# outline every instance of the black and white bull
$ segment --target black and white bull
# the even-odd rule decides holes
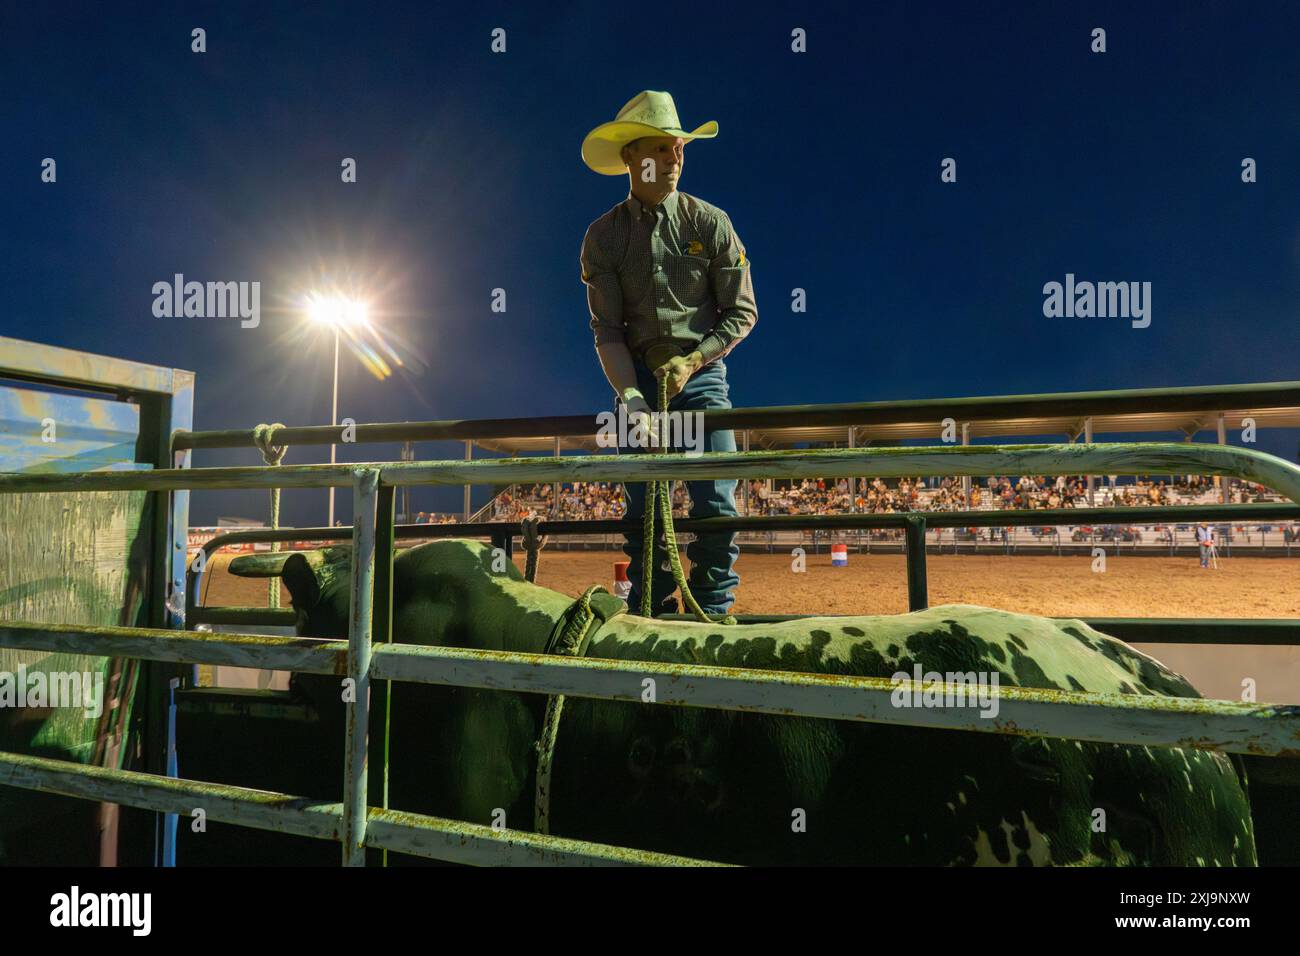
[[[1257,859],[1244,775],[1235,759],[1198,750],[1119,745],[570,698],[563,711],[554,757],[549,830],[557,835],[721,861],[750,864],[1116,865],[1254,865]],[[995,674],[1002,685],[1107,693],[1200,697],[1187,680],[1125,644],[1076,621],[1062,621],[952,604],[906,615],[802,619],[778,623],[722,626],[617,615],[603,624],[585,652],[588,657],[700,664],[890,678],[899,672]],[[392,807],[469,821],[532,829],[538,740],[548,698],[537,694],[394,683],[391,746]],[[418,644],[541,653],[572,600],[532,583],[479,542],[443,540],[401,552],[394,561],[394,640]],[[304,636],[344,638],[349,616],[350,548],[334,547],[304,554],[243,556],[231,564],[237,575],[283,574]],[[339,678],[295,675],[294,687],[342,724]]]

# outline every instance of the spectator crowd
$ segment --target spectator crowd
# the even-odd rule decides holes
[[[992,476],[969,481],[969,502],[961,477],[882,479],[878,477],[851,479],[753,480],[748,483],[748,513],[755,515],[790,515],[932,511],[1089,508],[1087,480],[1081,476],[1021,476]],[[557,485],[547,484],[513,486],[497,495],[488,511],[488,520],[515,521],[527,517],[570,519],[621,519],[627,506],[619,482],[578,482]],[[1199,504],[1217,502],[1219,491],[1210,479],[1192,475],[1160,480],[1143,476],[1131,483],[1103,477],[1095,479],[1091,507],[1128,507]],[[1278,499],[1261,486],[1244,481],[1232,484],[1229,500],[1235,503]],[[678,518],[689,514],[690,501],[684,483],[676,482],[673,489],[673,512]],[[458,515],[419,514],[419,523],[450,523],[461,519]],[[745,486],[740,482],[736,494],[738,511],[745,513]]]

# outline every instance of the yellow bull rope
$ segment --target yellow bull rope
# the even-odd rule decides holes
[[[660,508],[664,529],[665,547],[675,582],[680,590],[685,605],[700,622],[715,624],[736,624],[736,617],[724,614],[715,620],[703,610],[691,592],[683,569],[675,536],[672,509],[670,481],[651,481],[646,483],[646,490],[643,525],[642,564],[642,588],[639,612],[642,617],[652,617],[652,604],[651,587],[654,550],[655,508]],[[666,413],[669,405],[667,376],[659,378],[658,395],[659,412]]]

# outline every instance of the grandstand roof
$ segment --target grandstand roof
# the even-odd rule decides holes
[[[1063,393],[832,405],[743,408],[705,413],[710,427],[728,427],[748,432],[751,449],[782,449],[809,443],[848,444],[850,427],[855,447],[883,440],[923,439],[938,440],[944,418],[968,424],[970,439],[1057,436],[1066,441],[1083,436],[1085,419],[1092,418],[1093,437],[1129,433],[1177,433],[1190,436],[1217,429],[1220,413],[1226,429],[1241,430],[1245,419],[1253,419],[1257,428],[1300,428],[1300,381],[1243,385]],[[597,445],[595,436],[572,426],[590,425],[594,417],[573,416],[562,419],[522,419],[518,435],[498,434],[508,422],[491,422],[496,435],[472,438],[477,447],[506,454],[553,455],[558,435],[561,450],[609,451]],[[550,434],[537,433],[544,421],[555,424]]]

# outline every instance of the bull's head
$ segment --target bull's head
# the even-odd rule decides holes
[[[393,563],[393,626],[397,639],[414,643],[477,646],[471,629],[476,622],[490,630],[490,622],[498,619],[503,627],[518,619],[517,611],[533,609],[543,590],[527,584],[516,565],[480,542],[446,538],[400,552]],[[346,544],[297,553],[245,555],[231,561],[230,573],[246,577],[282,577],[298,616],[297,631],[304,636],[339,639],[348,636],[353,549]],[[562,610],[568,599],[545,591],[545,598],[558,601]]]
[[[236,557],[230,564],[230,573],[243,577],[281,577],[291,596],[293,607],[298,616],[297,629],[303,636],[338,638],[347,636],[350,602],[350,588],[352,548],[346,545],[337,545],[305,552],[259,554]]]

